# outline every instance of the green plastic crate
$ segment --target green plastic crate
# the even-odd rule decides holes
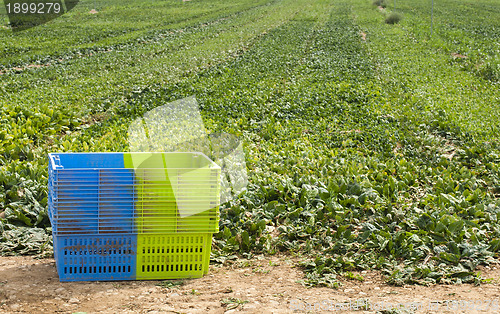
[[[138,280],[149,279],[166,279],[197,278],[201,277],[208,272],[212,237],[212,233],[203,233],[193,234],[144,234],[138,235],[137,244],[137,262],[136,277]]]
[[[136,204],[137,250],[136,278],[140,280],[145,279],[164,279],[197,278],[201,277],[208,272],[212,238],[212,233],[218,232],[219,216],[218,203],[220,195],[220,168],[203,154],[181,153],[132,153],[125,157],[125,167],[135,168],[137,196]]]
[[[220,168],[203,154],[185,153],[126,153],[124,157],[126,168],[135,168],[136,181],[135,185],[137,198],[135,204],[136,217],[135,221],[138,234],[161,233],[211,233],[218,232],[219,213],[218,206],[220,195]]]

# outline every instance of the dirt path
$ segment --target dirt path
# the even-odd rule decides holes
[[[239,261],[229,266],[211,266],[210,273],[203,278],[173,282],[149,281],[61,283],[58,279],[53,258],[38,260],[31,257],[0,257],[0,312],[5,313],[21,312],[28,313],[75,313],[79,312],[94,313],[232,313],[241,311],[252,313],[291,313],[295,308],[302,312],[317,313],[324,309],[334,312],[376,313],[372,310],[368,311],[359,308],[356,312],[356,300],[362,304],[369,299],[374,309],[378,306],[381,310],[389,304],[405,303],[408,310],[387,312],[382,313],[472,313],[476,312],[487,313],[500,312],[494,308],[499,305],[500,295],[500,269],[483,269],[482,273],[485,278],[491,278],[491,283],[475,286],[466,284],[454,286],[441,285],[429,287],[416,286],[394,287],[384,284],[380,275],[374,272],[363,272],[364,282],[345,280],[340,289],[316,288],[306,288],[296,281],[303,279],[303,275],[300,269],[294,268],[291,260],[285,257],[277,257],[255,258],[250,261]],[[473,311],[466,309],[466,300],[476,300],[475,307],[479,307],[479,301],[483,300],[482,311]],[[463,303],[445,303],[449,300],[459,300]],[[486,310],[488,299],[493,301]],[[432,300],[440,303],[428,303]]]

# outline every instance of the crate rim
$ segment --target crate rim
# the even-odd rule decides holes
[[[94,169],[92,170],[125,169],[133,169],[138,170],[135,168],[117,168],[103,167],[81,168],[65,168],[62,166],[55,164],[56,156],[59,155],[84,155],[93,154],[97,155],[114,154],[178,154],[189,154],[198,155],[204,158],[209,162],[208,169],[221,169],[221,167],[217,164],[205,154],[201,152],[51,152],[53,153],[48,153],[50,168],[54,170],[87,170]],[[195,168],[175,167],[170,168],[140,168],[141,170],[164,169],[191,169],[196,170],[204,168]]]

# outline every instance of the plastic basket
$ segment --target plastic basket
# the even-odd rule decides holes
[[[204,234],[189,234],[185,235],[181,234],[149,235],[144,234],[138,235],[137,258],[137,279],[166,279],[189,278],[197,278],[201,277],[208,272],[212,236],[209,232]]]
[[[54,254],[57,270],[61,281],[108,280],[132,280],[136,279],[137,243],[137,239],[136,235],[100,235],[90,236],[86,235],[72,236],[55,236],[53,237],[54,247]]]
[[[61,280],[109,280],[191,278],[200,276],[207,271],[208,266],[212,233],[218,232],[219,211],[218,204],[220,189],[220,168],[202,153],[60,153],[49,155],[49,214],[53,232],[56,262]],[[108,245],[121,246],[114,241],[128,239],[131,247],[114,250],[110,254],[107,250]],[[154,254],[144,250],[146,243],[155,243]],[[160,248],[158,243],[165,243],[165,248]],[[133,271],[122,267],[132,267]]]

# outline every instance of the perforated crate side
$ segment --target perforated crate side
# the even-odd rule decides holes
[[[138,280],[145,279],[155,279],[159,280],[166,279],[195,278],[201,277],[208,272],[212,237],[212,233],[202,233],[196,234],[193,233],[189,234],[158,234],[154,235],[144,234],[138,234],[137,261],[137,269],[136,274]]]
[[[134,169],[124,169],[123,153],[56,153],[49,155],[49,213],[54,235],[85,235],[108,234],[128,234],[135,233],[134,226]]]
[[[52,167],[52,163],[49,162],[48,171],[48,213],[49,219],[51,223],[53,232],[57,232],[54,215],[55,217],[55,201],[57,200],[56,195],[55,189],[56,183],[56,176],[53,168]]]
[[[134,212],[133,171],[126,169],[98,170],[71,170],[61,169],[54,171],[58,178],[53,184],[56,192],[51,197],[49,205],[53,217],[51,221],[54,228],[54,233],[59,235],[82,234],[92,235],[97,234],[118,234],[134,232]]]
[[[59,276],[60,281],[85,281],[136,280],[136,259],[137,237],[134,235],[122,235],[68,236],[54,235],[54,255]]]
[[[186,233],[211,233],[218,232],[218,224],[219,216],[218,205],[220,197],[220,168],[196,168],[190,169],[174,168],[181,165],[170,161],[172,168],[135,168],[137,197],[135,202],[137,230],[138,234],[161,234],[181,232]],[[157,165],[169,164],[161,161],[165,154],[159,154],[155,156]],[[130,165],[126,161],[125,166]]]

